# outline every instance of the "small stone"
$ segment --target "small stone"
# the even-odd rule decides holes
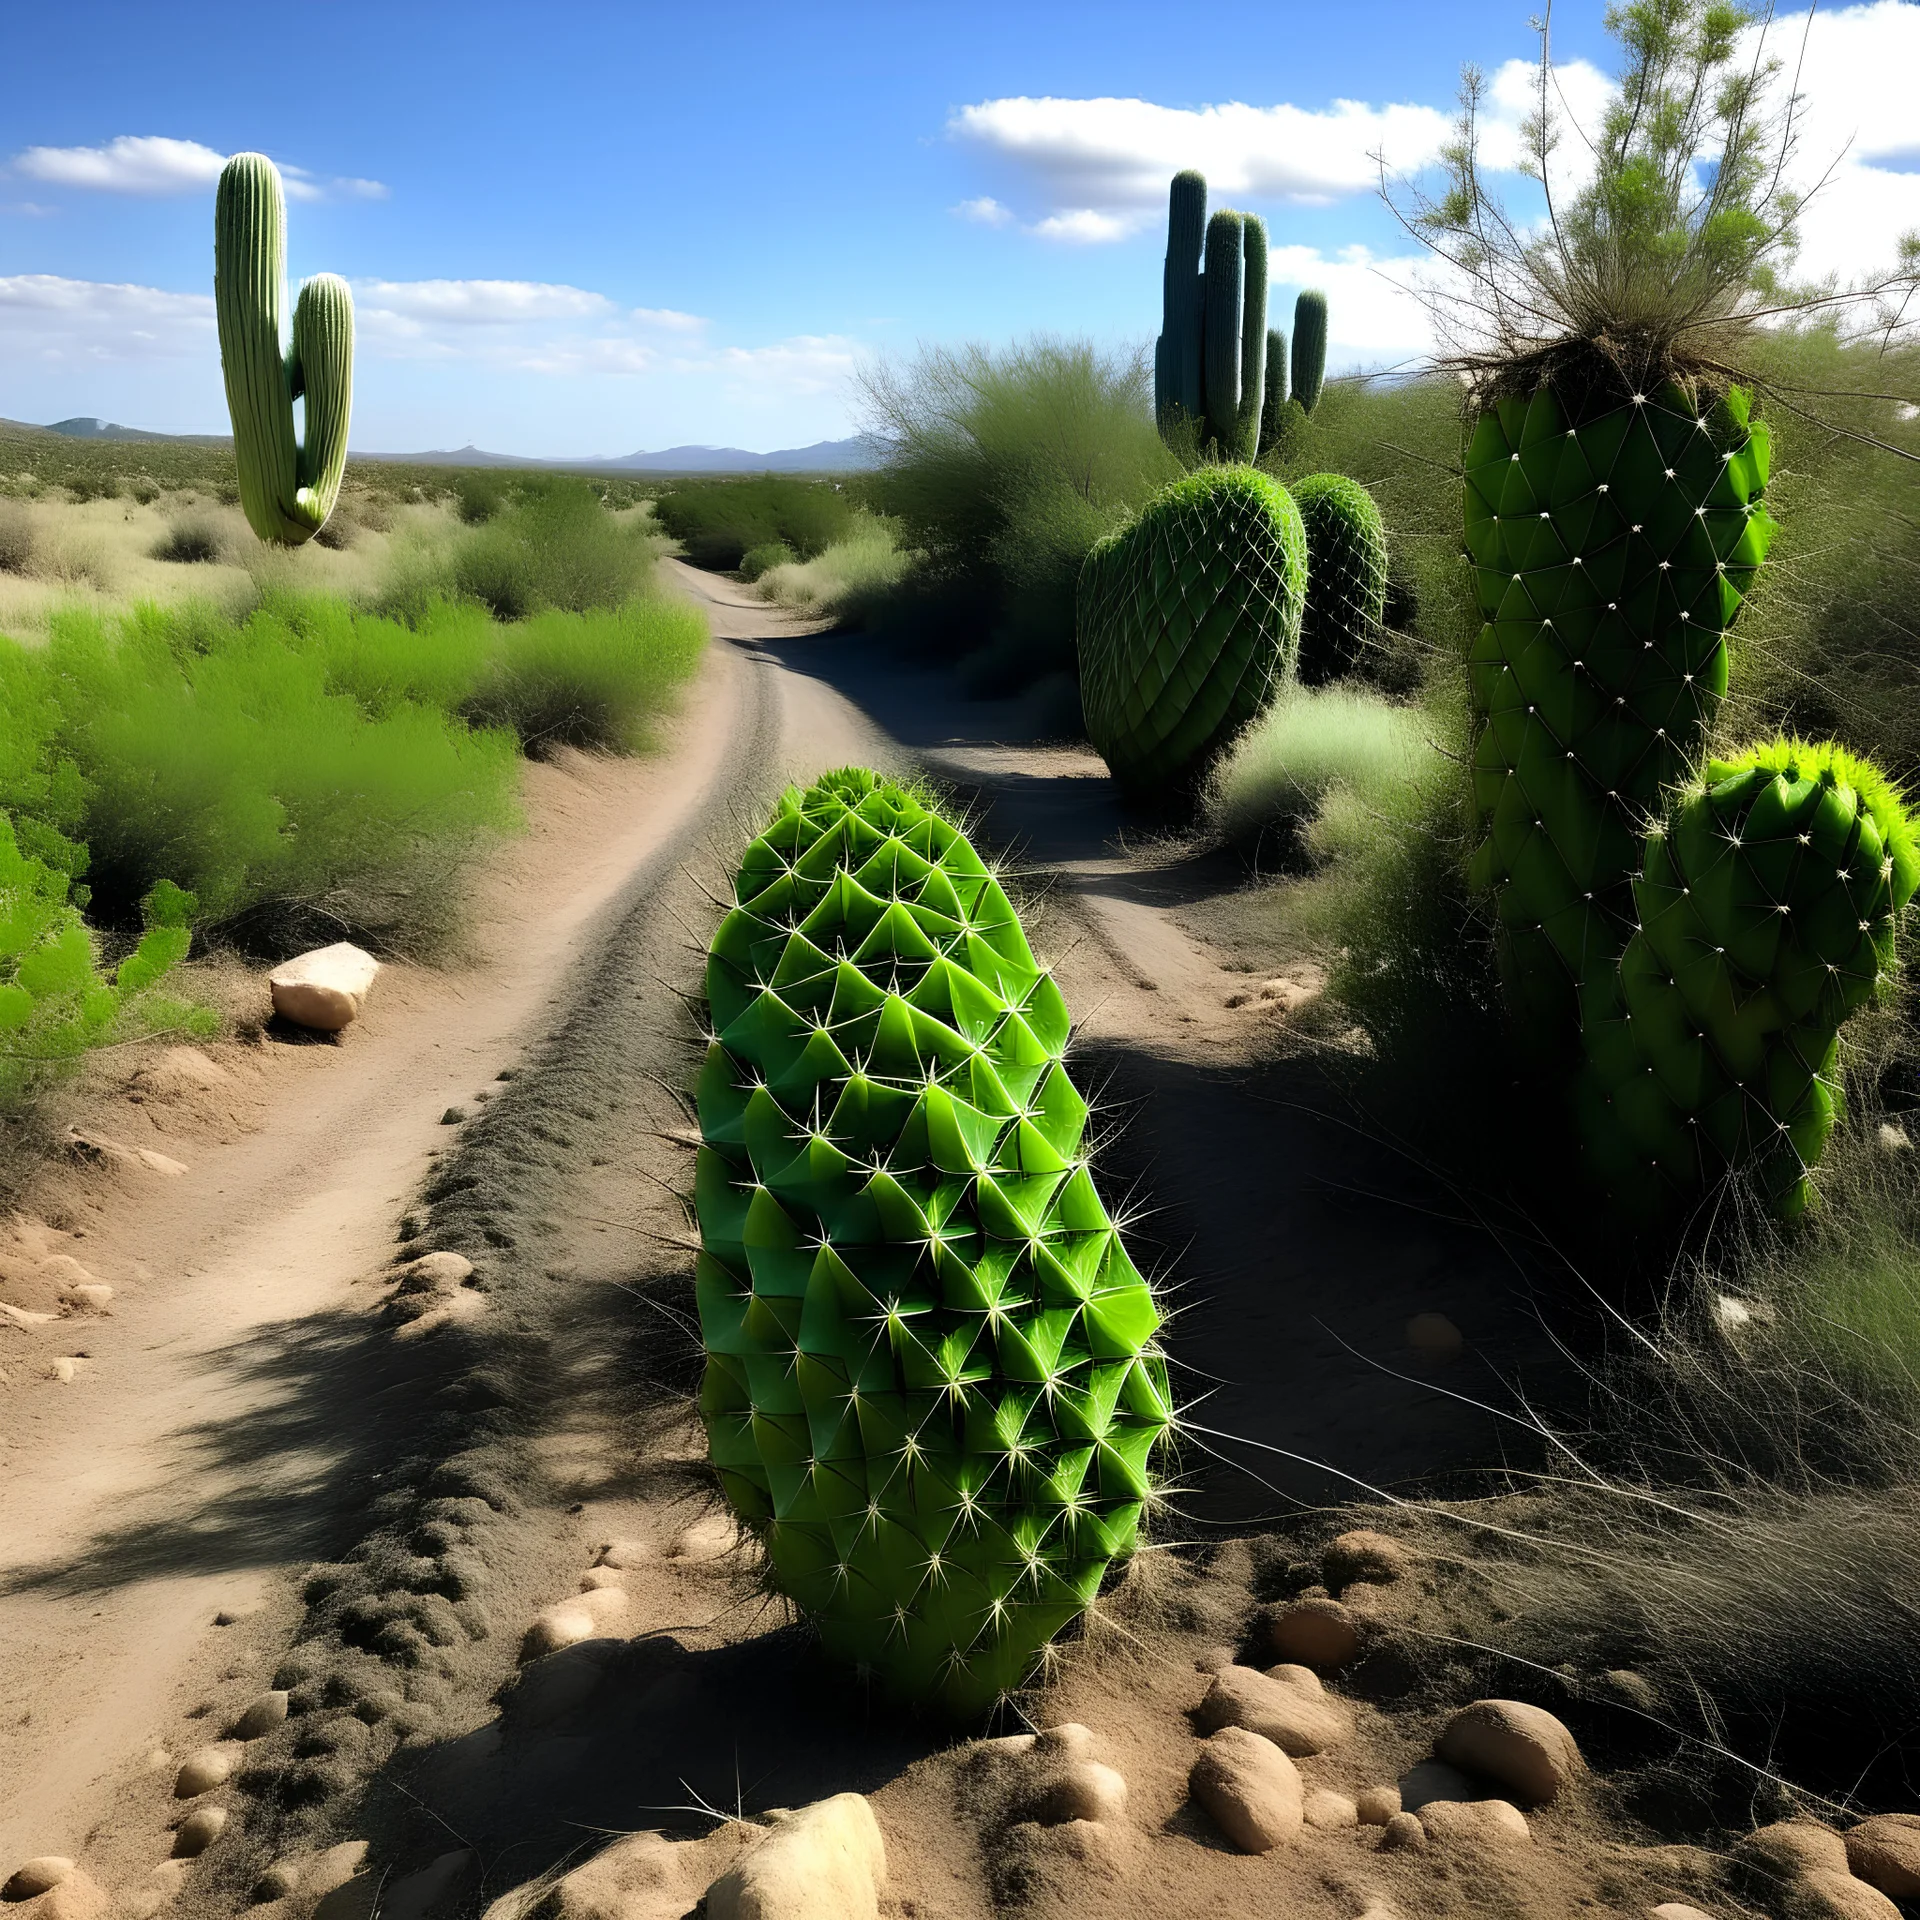
[[[1329,1586],[1337,1592],[1354,1583],[1367,1582],[1384,1585],[1402,1578],[1410,1569],[1412,1559],[1405,1547],[1391,1537],[1369,1529],[1355,1529],[1339,1535],[1326,1546],[1321,1557],[1322,1569]]]
[[[233,1772],[234,1756],[230,1748],[220,1745],[208,1745],[190,1754],[181,1767],[175,1781],[174,1794],[176,1798],[193,1798],[225,1783]]]
[[[1656,1689],[1644,1675],[1632,1669],[1612,1669],[1601,1674],[1595,1689],[1601,1696],[1643,1713],[1654,1713],[1659,1708],[1659,1697]]]
[[[221,1835],[228,1821],[228,1811],[219,1805],[195,1809],[175,1828],[172,1852],[175,1859],[186,1860],[196,1858]]]
[[[1315,1669],[1334,1670],[1351,1663],[1360,1650],[1360,1633],[1353,1615],[1341,1602],[1330,1599],[1304,1599],[1293,1602],[1272,1617],[1268,1638],[1271,1648],[1281,1661],[1298,1663]]]
[[[1429,1838],[1435,1842],[1477,1845],[1511,1845],[1531,1842],[1531,1830],[1525,1816],[1512,1803],[1499,1799],[1468,1801],[1437,1800],[1427,1803],[1418,1816]]]
[[[1842,1837],[1831,1829],[1811,1821],[1789,1820],[1769,1824],[1742,1837],[1732,1848],[1732,1858],[1746,1885],[1764,1895],[1815,1870],[1843,1873],[1849,1872],[1847,1847]]]
[[[458,1291],[475,1270],[472,1262],[456,1252],[440,1250],[419,1256],[402,1264],[394,1272],[393,1277],[404,1293],[452,1294]]]
[[[1476,1792],[1475,1784],[1463,1771],[1442,1762],[1428,1760],[1417,1764],[1399,1781],[1396,1805],[1399,1810],[1417,1812],[1429,1804],[1442,1801],[1459,1802],[1471,1800]]]
[[[1211,1735],[1194,1762],[1189,1775],[1189,1792],[1233,1844],[1247,1854],[1263,1853],[1300,1833],[1304,1817],[1302,1787],[1299,1774],[1288,1755],[1274,1742],[1240,1725],[1226,1725]]]
[[[1435,1753],[1444,1762],[1488,1777],[1507,1789],[1521,1807],[1549,1804],[1585,1767],[1571,1732],[1550,1712],[1527,1703],[1492,1699],[1478,1701],[1454,1714],[1436,1743]]]
[[[1073,1820],[1116,1821],[1124,1815],[1128,1794],[1126,1780],[1115,1769],[1091,1760],[1077,1760],[1046,1788],[1037,1803],[1033,1817],[1043,1825],[1060,1825]]]
[[[632,1540],[616,1540],[603,1547],[598,1558],[598,1564],[603,1567],[625,1570],[634,1568],[659,1557],[648,1542]]]
[[[1076,1758],[1090,1758],[1096,1744],[1095,1737],[1090,1728],[1079,1722],[1054,1723],[1036,1734],[1036,1745],[1042,1749]]]
[[[1383,1826],[1397,1813],[1403,1810],[1400,1792],[1397,1786],[1373,1786],[1361,1790],[1356,1797],[1356,1811],[1359,1822],[1364,1825]]]
[[[323,1032],[338,1032],[357,1018],[381,964],[354,944],[342,942],[304,953],[278,967],[269,975],[269,990],[274,1012],[292,1023]]]
[[[1920,1816],[1909,1814],[1885,1814],[1868,1817],[1849,1830],[1843,1838],[1848,1862],[1854,1875],[1897,1900],[1920,1896]]]
[[[325,1895],[346,1884],[361,1872],[368,1849],[368,1841],[352,1840],[337,1844],[318,1853],[305,1863],[299,1879],[300,1889],[309,1896]]]
[[[1789,1889],[1782,1908],[1789,1920],[1900,1920],[1900,1910],[1887,1895],[1845,1871],[1820,1868],[1807,1873]]]
[[[64,1856],[37,1856],[21,1864],[0,1888],[0,1901],[18,1903],[38,1896],[59,1885],[76,1872],[76,1865],[72,1859]]]
[[[313,1909],[312,1920],[371,1920],[380,1905],[384,1876],[378,1872],[362,1871],[352,1875],[327,1892]],[[303,1891],[312,1891],[303,1875]]]
[[[302,1856],[290,1856],[270,1865],[254,1884],[250,1895],[254,1904],[265,1904],[288,1897],[298,1890],[305,1861]]]
[[[1667,1902],[1650,1909],[1649,1920],[1712,1920],[1712,1916],[1693,1906],[1678,1902]]]
[[[259,1695],[245,1710],[233,1726],[231,1737],[243,1741],[252,1741],[262,1737],[284,1723],[288,1716],[290,1694],[285,1690],[272,1690]]]
[[[380,1920],[418,1920],[451,1894],[466,1880],[477,1863],[475,1854],[469,1849],[456,1849],[437,1856],[424,1868],[388,1883],[379,1901]]]
[[[62,1297],[76,1308],[86,1311],[101,1313],[107,1312],[114,1295],[113,1287],[103,1283],[92,1282],[70,1286]]]
[[[695,1905],[699,1888],[687,1882],[687,1859],[697,1851],[658,1832],[645,1831],[624,1836],[566,1875],[554,1886],[551,1902],[552,1920],[673,1920]]]
[[[444,1109],[439,1122],[444,1126],[456,1126],[462,1124],[468,1117],[466,1112],[461,1106],[451,1105]]]
[[[1216,1675],[1196,1714],[1200,1732],[1207,1733],[1226,1726],[1239,1726],[1264,1736],[1294,1758],[1320,1752],[1347,1738],[1352,1732],[1351,1715],[1343,1704],[1326,1696],[1316,1674],[1299,1665],[1280,1665],[1265,1673],[1237,1665],[1221,1669]]]
[[[1308,1827],[1326,1831],[1350,1829],[1358,1825],[1358,1812],[1354,1800],[1343,1794],[1321,1787],[1305,1794],[1302,1807],[1304,1822]]]
[[[1463,1352],[1465,1343],[1459,1328],[1446,1315],[1429,1311],[1412,1316],[1405,1325],[1405,1344],[1414,1351],[1435,1359],[1443,1360],[1455,1358]]]
[[[518,1725],[544,1726],[579,1708],[598,1691],[605,1679],[606,1669],[590,1648],[575,1646],[538,1659],[523,1669],[519,1679],[503,1701],[503,1709]]]
[[[886,1845],[866,1797],[843,1792],[800,1810],[774,1815],[771,1829],[734,1867],[709,1886],[705,1898],[706,1920],[877,1920],[879,1895],[886,1882]]]
[[[49,1377],[60,1383],[72,1383],[77,1376],[78,1369],[76,1358],[69,1356],[58,1356],[49,1365]]]
[[[524,1663],[601,1635],[623,1619],[630,1607],[629,1595],[620,1587],[602,1587],[553,1604],[538,1615],[524,1636],[520,1658]]]
[[[1209,1674],[1216,1673],[1224,1668],[1237,1664],[1237,1655],[1233,1648],[1223,1645],[1214,1645],[1203,1648],[1194,1658],[1195,1671]]]
[[[1427,1832],[1419,1817],[1409,1812],[1400,1812],[1390,1817],[1383,1827],[1379,1844],[1380,1851],[1424,1850],[1428,1844]]]

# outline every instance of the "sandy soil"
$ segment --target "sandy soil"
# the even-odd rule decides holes
[[[91,1136],[183,1166],[177,1174],[99,1146],[54,1169],[0,1265],[0,1295],[45,1312],[50,1259],[73,1258],[116,1289],[108,1310],[0,1327],[1,1872],[28,1855],[71,1854],[125,1912],[226,1913],[252,1900],[300,1920],[343,1869],[322,1848],[367,1843],[358,1907],[331,1898],[319,1920],[465,1915],[518,1888],[522,1907],[611,1835],[652,1827],[701,1840],[703,1874],[743,1832],[707,1817],[869,1792],[889,1844],[888,1914],[1246,1914],[1639,1912],[1715,1882],[1709,1856],[1622,1846],[1619,1815],[1580,1793],[1538,1817],[1523,1853],[1382,1854],[1377,1828],[1327,1830],[1257,1859],[1232,1851],[1185,1795],[1208,1670],[1235,1654],[1268,1665],[1267,1609],[1328,1588],[1316,1546],[1340,1524],[1311,1510],[1355,1491],[1496,1465],[1500,1435],[1476,1399],[1503,1381],[1548,1379],[1554,1350],[1522,1268],[1355,1128],[1307,973],[1196,941],[1178,908],[1233,875],[1127,844],[1105,777],[1088,752],[1009,743],[1010,717],[849,641],[812,635],[732,586],[679,570],[722,636],[667,747],[655,760],[534,769],[531,835],[486,883],[474,966],[445,976],[392,968],[341,1045],[230,1047],[156,1063],[85,1122]],[[766,1595],[702,1477],[686,1213],[686,1087],[699,1038],[686,1004],[730,860],[778,784],[851,759],[925,768],[973,801],[982,837],[1017,861],[1033,894],[1033,928],[1082,1020],[1078,1061],[1113,1119],[1109,1181],[1135,1190],[1179,1308],[1172,1348],[1204,1407],[1162,1535],[1031,1705],[1036,1722],[1079,1721],[1130,1788],[1124,1820],[1036,1822],[1044,1768],[885,1713],[824,1665]],[[1340,1682],[1353,1730],[1302,1770],[1342,1793],[1392,1780],[1427,1752],[1445,1705],[1407,1648],[1472,1626],[1438,1565],[1351,1599],[1378,1610],[1377,1654]],[[196,1863],[166,1861],[183,1813],[222,1807],[227,1827]],[[226,1779],[182,1798],[181,1762],[211,1747]],[[285,1724],[249,1729],[243,1714],[270,1687],[287,1696]],[[1460,1344],[1413,1344],[1409,1320],[1441,1313]],[[688,1905],[552,1906],[540,1912],[677,1915]],[[430,1250],[472,1265],[463,1282],[408,1265]]]

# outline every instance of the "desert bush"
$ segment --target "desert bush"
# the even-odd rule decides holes
[[[912,562],[899,548],[892,525],[869,514],[856,514],[847,533],[810,560],[782,564],[762,573],[757,583],[764,597],[793,611],[833,618],[847,625],[862,625],[888,593],[902,582]]]
[[[539,484],[523,481],[520,499],[458,542],[451,561],[451,583],[457,591],[483,603],[501,620],[517,620],[549,607],[575,612],[614,607],[648,587],[660,548],[649,521],[619,522],[606,511],[593,487],[583,480],[542,478]]]
[[[742,578],[749,583],[757,582],[762,576],[775,567],[795,563],[797,556],[783,540],[774,540],[748,549],[742,556],[738,569]]]
[[[218,528],[210,521],[194,518],[183,518],[172,523],[151,548],[153,559],[180,564],[200,564],[218,562],[223,556],[224,542]]]
[[[748,477],[678,482],[660,494],[654,502],[654,517],[669,536],[680,542],[690,563],[707,570],[739,570],[748,551],[777,543],[787,546],[797,559],[811,559],[847,532],[854,509],[845,489],[833,482],[775,474]]]
[[[38,543],[30,509],[9,500],[0,500],[0,571],[24,576],[33,573]]]
[[[482,469],[470,469],[459,472],[454,482],[455,505],[460,519],[471,526],[483,524],[497,516],[508,503],[507,481],[498,472]]]

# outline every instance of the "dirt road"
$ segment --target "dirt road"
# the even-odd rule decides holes
[[[982,833],[1039,884],[1034,927],[1083,1020],[1080,1060],[1121,1124],[1106,1164],[1155,1209],[1142,1230],[1176,1284],[1175,1359],[1212,1394],[1203,1418],[1261,1478],[1220,1468],[1194,1440],[1178,1530],[1211,1530],[1352,1485],[1303,1461],[1380,1485],[1493,1455],[1490,1423],[1463,1397],[1535,1363],[1543,1347],[1525,1291],[1497,1247],[1442,1222],[1410,1174],[1357,1157],[1326,1083],[1287,1051],[1245,965],[1181,931],[1181,900],[1233,876],[1128,851],[1103,768],[1087,750],[1008,743],[1009,709],[956,702],[938,677],[891,666],[866,643],[807,635],[727,583],[677,570],[712,612],[718,642],[662,753],[646,762],[532,769],[530,838],[506,855],[482,896],[472,965],[441,975],[394,967],[342,1045],[216,1049],[215,1078],[179,1061],[99,1130],[186,1166],[178,1175],[121,1161],[70,1175],[65,1205],[19,1254],[67,1253],[116,1288],[110,1315],[0,1329],[0,1873],[25,1855],[72,1854],[137,1913],[176,1896],[210,1912],[246,1899],[269,1861],[357,1832],[400,1869],[452,1848],[475,1892],[496,1892],[568,1859],[593,1828],[651,1824],[650,1809],[794,1803],[846,1785],[878,1791],[938,1740],[855,1707],[753,1593],[697,1470],[680,1105],[699,1037],[686,1005],[729,862],[778,785],[850,760],[925,768],[977,803]],[[233,1768],[232,1828],[195,1871],[165,1866],[181,1759],[211,1743]],[[595,1634],[543,1699],[506,1686],[545,1610],[590,1605]],[[1410,1314],[1446,1312],[1471,1345],[1445,1379],[1405,1347]],[[473,1263],[470,1282],[440,1294],[396,1288],[392,1263],[433,1249]],[[292,1696],[289,1729],[246,1743],[221,1738],[270,1683]],[[602,1703],[584,1732],[566,1717],[591,1695]]]

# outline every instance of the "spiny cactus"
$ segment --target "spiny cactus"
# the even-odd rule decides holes
[[[1280,329],[1268,329],[1262,412],[1256,452],[1263,459],[1281,437],[1283,411],[1288,403],[1288,365],[1286,336]]]
[[[1920,852],[1901,799],[1873,766],[1832,745],[1784,739],[1709,764],[1651,836],[1632,890],[1640,921],[1617,967],[1598,971],[1583,988],[1582,1034],[1588,1063],[1577,1092],[1584,1151],[1603,1184],[1643,1213],[1695,1191],[1731,1167],[1753,1168],[1776,1212],[1792,1218],[1811,1200],[1811,1177],[1835,1123],[1841,1091],[1835,1067],[1839,1026],[1886,982],[1894,969],[1896,920],[1920,881]]]
[[[228,160],[218,183],[215,214],[215,290],[218,328],[243,511],[260,539],[288,546],[304,543],[323,527],[336,502],[346,459],[351,393],[354,322],[351,293],[343,279],[324,273],[302,284],[293,315],[291,351],[282,351],[282,320],[285,296],[285,208],[281,179],[271,161],[258,153],[241,153]],[[293,401],[305,396],[305,445],[295,442]]]
[[[1135,522],[1094,546],[1082,567],[1076,599],[1082,694],[1088,734],[1122,786],[1137,798],[1159,800],[1192,787],[1215,752],[1263,708],[1292,669],[1298,648],[1306,579],[1306,541],[1301,514],[1284,487],[1248,467],[1202,469],[1170,485],[1151,500]]]
[[[1296,301],[1291,376],[1292,396],[1305,413],[1311,414],[1319,399],[1324,381],[1328,333],[1328,310],[1326,296],[1317,290],[1305,290],[1298,295]]]
[[[787,793],[745,857],[706,969],[712,1039],[699,1080],[697,1305],[708,1358],[700,1402],[713,1463],[734,1509],[764,1539],[773,1580],[816,1624],[828,1651],[877,1679],[898,1699],[972,1718],[1027,1680],[1044,1646],[1092,1602],[1109,1570],[1133,1551],[1170,1405],[1157,1306],[1092,1183],[1084,1138],[1089,1111],[1062,1062],[1070,1021],[1057,985],[1033,957],[1012,904],[965,836],[922,797],[867,770],[847,769]]]
[[[1163,325],[1155,350],[1155,415],[1164,436],[1198,428],[1203,446],[1228,459],[1252,459],[1258,448],[1267,375],[1267,234],[1260,218],[1223,209],[1207,218],[1205,177],[1191,170],[1175,175],[1170,187],[1168,243],[1163,272]]]
[[[1475,883],[1494,890],[1506,972],[1524,1015],[1571,1033],[1573,985],[1616,960],[1631,929],[1630,877],[1641,867],[1645,819],[1698,758],[1727,685],[1729,631],[1775,530],[1761,502],[1768,471],[1769,435],[1737,388],[1719,402],[1697,404],[1673,384],[1623,401],[1564,402],[1551,388],[1501,400],[1478,417],[1465,460],[1466,539],[1483,626],[1469,656],[1472,691],[1480,722],[1472,778],[1486,837],[1472,864]]]
[[[1309,559],[1297,673],[1304,684],[1319,684],[1350,671],[1381,626],[1385,607],[1388,555],[1384,524],[1378,507],[1365,487],[1345,475],[1327,473],[1306,476],[1293,484],[1292,492],[1304,525]]]

